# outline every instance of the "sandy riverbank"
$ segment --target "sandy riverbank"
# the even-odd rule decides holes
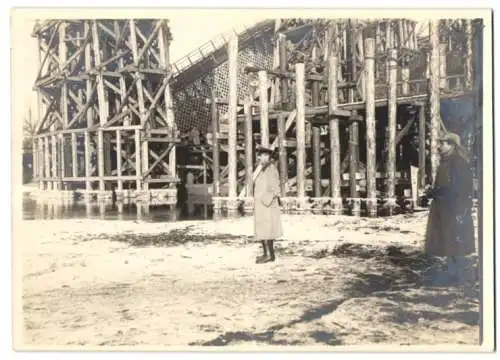
[[[421,274],[430,264],[418,251],[422,244],[426,220],[426,212],[409,216],[398,216],[391,219],[362,219],[350,217],[300,216],[288,215],[284,217],[285,239],[278,244],[278,261],[272,264],[256,265],[253,261],[259,249],[251,242],[252,218],[170,223],[152,223],[81,220],[24,221],[17,237],[22,244],[24,332],[24,344],[39,346],[68,345],[77,347],[81,345],[228,345],[343,345],[394,344],[417,345],[444,344],[478,344],[478,299],[456,287],[438,288],[423,286]]]

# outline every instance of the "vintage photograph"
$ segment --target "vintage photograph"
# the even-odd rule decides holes
[[[339,348],[462,349],[466,351],[493,351],[493,329],[493,154],[491,10],[405,11],[381,10],[200,10],[164,9],[145,11],[16,9],[11,12],[12,99],[13,173],[13,223],[14,348],[19,349],[107,350],[134,349],[270,349],[335,351]]]

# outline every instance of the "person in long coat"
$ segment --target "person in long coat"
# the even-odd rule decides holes
[[[263,263],[275,261],[274,241],[282,237],[282,229],[280,191],[280,182],[279,173],[272,157],[273,150],[269,148],[260,146],[257,150],[258,159],[261,169],[254,182],[254,232],[255,240],[260,242],[262,246],[263,252],[262,256],[257,257],[256,263]]]
[[[440,162],[433,188],[428,189],[427,197],[432,199],[426,232],[425,250],[426,254],[436,257],[445,257],[447,261],[448,281],[463,281],[467,264],[467,255],[475,253],[475,246],[474,229],[472,215],[473,178],[470,166],[470,158],[465,149],[461,146],[460,137],[456,134],[450,132],[440,139]]]

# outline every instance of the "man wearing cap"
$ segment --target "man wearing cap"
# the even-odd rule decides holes
[[[449,281],[463,282],[467,280],[464,271],[467,265],[467,255],[475,252],[475,244],[472,214],[472,203],[473,181],[472,172],[470,168],[470,158],[466,150],[461,145],[460,138],[457,134],[449,132],[440,138],[440,162],[433,187],[428,190],[427,196],[432,199],[426,232],[425,252],[430,256],[447,257],[448,273]],[[444,278],[434,279],[434,281],[440,282]]]
[[[263,255],[256,258],[256,263],[260,264],[263,263],[275,261],[274,242],[282,236],[282,229],[280,207],[280,187],[279,174],[276,166],[272,158],[273,150],[268,147],[260,146],[257,149],[258,160],[261,168],[254,182],[254,233],[256,241],[260,241],[263,249]]]

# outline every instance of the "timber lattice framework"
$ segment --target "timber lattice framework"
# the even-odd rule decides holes
[[[35,173],[41,189],[61,192],[78,190],[88,195],[106,197],[115,189],[118,197],[125,196],[148,199],[159,197],[166,201],[175,203],[175,184],[177,180],[175,162],[175,145],[179,138],[173,115],[170,87],[169,46],[172,39],[167,19],[131,19],[127,20],[52,20],[36,24],[32,35],[38,39],[40,67],[34,87],[38,92],[40,121],[37,128],[34,144]]]
[[[481,22],[470,19],[442,19],[419,23],[406,19],[381,19],[374,21],[347,19],[280,19],[263,21],[248,29],[222,35],[221,45],[211,41],[174,64],[172,87],[176,119],[184,134],[179,151],[179,168],[194,174],[195,183],[205,186],[216,210],[225,209],[233,212],[242,205],[250,212],[252,208],[252,183],[256,175],[254,147],[258,143],[275,147],[279,153],[282,198],[285,210],[359,214],[363,211],[372,216],[382,212],[392,214],[394,210],[412,209],[423,204],[420,198],[423,188],[434,179],[439,159],[438,148],[439,132],[447,129],[440,110],[441,101],[465,99],[479,106],[477,74],[481,72],[478,42],[481,35]],[[465,135],[468,145],[474,146],[481,120],[476,116],[466,120],[473,124],[474,133]]]
[[[470,19],[432,20],[419,27],[417,22],[405,19],[381,19],[374,21],[347,19],[283,19],[262,21],[251,27],[227,33],[205,44],[180,60],[170,64],[169,49],[172,36],[166,19],[124,19],[118,20],[50,20],[36,25],[32,35],[38,38],[40,65],[35,87],[39,95],[40,118],[33,147],[35,176],[43,190],[62,192],[75,189],[88,195],[109,196],[112,188],[120,196],[149,200],[159,197],[175,204],[175,184],[186,177],[187,171],[195,175],[191,190],[213,203],[215,210],[226,209],[233,212],[241,205],[251,212],[252,183],[256,175],[254,147],[258,143],[275,147],[278,151],[282,196],[285,210],[359,214],[363,210],[373,216],[385,208],[390,213],[399,207],[414,206],[423,187],[432,182],[438,163],[437,138],[445,126],[440,111],[440,102],[446,99],[470,98],[480,107],[478,75],[481,71],[478,45],[481,35],[481,22]],[[480,128],[480,119],[472,118],[476,128]],[[418,167],[418,174],[413,174],[410,167]]]

